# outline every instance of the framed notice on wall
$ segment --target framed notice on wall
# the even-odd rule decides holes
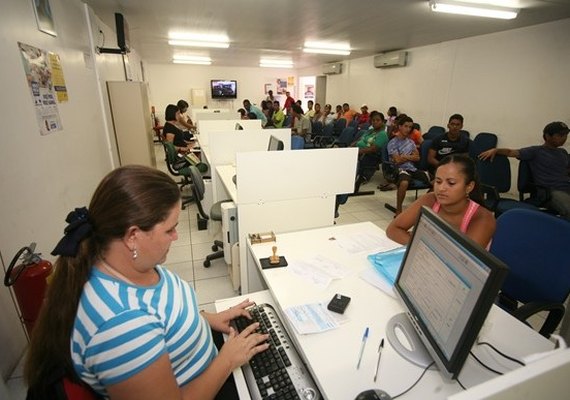
[[[50,5],[49,0],[30,0],[32,1],[38,27],[39,30],[43,32],[53,36],[57,36],[54,23],[53,16]]]

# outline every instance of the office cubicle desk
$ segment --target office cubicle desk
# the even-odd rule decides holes
[[[398,245],[387,239],[383,231],[370,222],[348,225],[337,226],[276,235],[276,242],[254,244],[248,243],[248,261],[257,265],[260,278],[267,286],[272,303],[281,314],[284,323],[300,354],[306,361],[325,398],[331,400],[353,400],[359,392],[372,388],[380,388],[392,395],[399,394],[413,384],[424,370],[410,363],[397,354],[387,341],[383,353],[377,382],[373,382],[379,342],[385,335],[386,324],[392,316],[403,311],[399,301],[359,277],[360,271],[371,267],[366,258],[368,254]],[[505,353],[517,358],[537,352],[552,349],[553,344],[494,305],[481,334],[481,339],[490,342]],[[310,335],[297,335],[282,311],[290,306],[322,301],[327,303],[336,292],[353,298],[345,313],[349,320],[334,330]],[[272,254],[271,246],[277,246],[277,254],[285,257],[290,264],[320,256],[347,266],[352,271],[345,278],[333,280],[328,287],[322,289],[291,271],[290,267],[261,270],[259,260]],[[452,394],[462,390],[456,382],[444,382],[438,371],[428,371],[415,388],[401,398],[408,399],[443,399]],[[496,376],[482,367],[470,356],[458,379],[468,388]],[[502,359],[485,346],[474,346],[474,353],[490,366],[501,371],[508,371],[517,365]],[[373,239],[379,246],[352,253],[341,247],[356,238],[364,240]],[[356,369],[363,333],[366,327],[370,327],[370,334],[364,351],[360,368]],[[268,292],[260,292],[244,296],[256,301],[267,301]],[[237,298],[216,303],[220,310],[237,302]],[[243,398],[249,398],[246,391]]]

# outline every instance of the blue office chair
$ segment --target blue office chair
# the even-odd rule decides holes
[[[498,218],[496,230],[491,243],[490,252],[506,263],[510,270],[499,295],[499,305],[510,312],[523,322],[538,312],[548,311],[548,316],[539,331],[542,335],[547,337],[556,329],[565,312],[564,303],[570,292],[570,264],[567,247],[570,236],[570,222],[540,211],[523,209],[508,210]],[[519,308],[518,303],[524,303]]]
[[[524,208],[537,210],[538,208],[529,203],[521,202],[511,198],[502,197],[502,194],[509,192],[511,187],[511,176],[510,163],[507,157],[502,155],[496,155],[492,161],[488,160],[476,160],[476,167],[481,185],[481,191],[483,195],[485,207],[494,212],[497,217],[508,210],[516,208]]]
[[[354,137],[356,132],[356,129],[352,127],[348,127],[344,128],[340,135],[335,140],[332,145],[334,147],[348,147],[354,141]]]
[[[481,152],[482,152],[496,147],[498,139],[496,135],[492,133],[482,132],[477,134],[469,146],[469,156],[475,161]]]
[[[333,136],[338,137],[347,126],[347,123],[345,118],[340,118],[336,120],[335,120],[333,124]]]
[[[313,136],[318,136],[322,134],[323,130],[323,123],[320,121],[311,121],[312,128],[312,132]]]
[[[291,135],[291,150],[295,150],[304,149],[305,147],[305,140],[302,136],[296,135]]]
[[[314,147],[319,148],[329,147],[333,143],[335,139],[334,135],[334,124],[330,123],[331,124],[325,124],[320,135],[313,136],[313,143]]]
[[[445,132],[445,128],[440,126],[433,126],[429,128],[427,132],[422,135],[424,136],[422,136],[424,140],[432,140],[444,134]]]

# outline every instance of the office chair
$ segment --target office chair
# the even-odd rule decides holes
[[[305,147],[305,138],[299,135],[291,135],[291,150],[295,150],[304,149]]]
[[[469,155],[473,160],[477,160],[477,158],[481,152],[491,149],[496,147],[498,139],[496,135],[492,133],[482,132],[477,134],[469,146]]]
[[[312,127],[311,126],[312,133],[314,136],[318,136],[322,134],[323,130],[324,127],[322,122],[320,121],[311,121]]]
[[[554,214],[557,213],[553,210],[549,209],[547,205],[550,200],[550,193],[548,189],[535,183],[532,174],[529,162],[524,160],[519,160],[517,185],[517,189],[519,192],[519,201],[527,203],[537,207],[541,210]]]
[[[488,160],[483,160],[477,159],[475,162],[477,171],[481,185],[481,191],[483,195],[485,207],[494,212],[496,218],[508,210],[516,208],[524,208],[536,210],[538,209],[531,204],[518,201],[515,199],[503,197],[501,195],[510,191],[511,185],[511,176],[510,163],[507,157],[502,155],[496,155],[492,161]]]
[[[432,140],[445,133],[445,128],[440,126],[433,126],[429,128],[427,132],[422,135],[424,136],[422,136],[424,140]]]
[[[222,221],[222,217],[221,204],[224,202],[228,202],[232,200],[225,200],[214,203],[209,211],[209,214],[206,214],[201,203],[204,197],[205,189],[204,181],[198,169],[191,165],[189,168],[192,181],[192,190],[199,211],[198,216],[199,219],[217,221]],[[210,267],[212,260],[222,258],[224,257],[223,242],[219,240],[214,240],[214,244],[212,246],[213,253],[207,256],[203,263],[206,268]]]
[[[333,122],[333,136],[338,137],[347,126],[347,123],[345,118],[339,118]]]
[[[570,265],[567,248],[570,235],[570,222],[540,211],[523,209],[512,209],[502,214],[497,220],[496,230],[490,248],[490,252],[506,263],[510,270],[499,295],[499,305],[523,322],[536,313],[548,310],[548,315],[539,331],[544,336],[548,337],[556,328],[562,319],[565,311],[564,303],[570,292]]]
[[[333,143],[335,139],[333,135],[334,133],[334,124],[331,123],[324,126],[320,135],[313,136],[313,141],[314,147],[318,148],[329,147]]]
[[[342,131],[339,136],[335,139],[331,146],[332,147],[347,147],[351,145],[354,139],[355,134],[357,130],[353,127],[347,127],[342,130]]]
[[[382,163],[381,165],[384,178],[389,182],[394,184],[397,179],[398,169],[390,159],[387,148],[387,146],[384,146],[381,153],[382,157],[381,158]],[[432,140],[428,139],[425,139],[420,146],[419,152],[420,154],[420,159],[416,164],[417,168],[424,171],[428,171],[428,164],[427,159],[429,150],[432,144]],[[427,183],[417,180],[411,180],[407,189],[408,190],[415,190],[415,199],[417,199],[419,194],[419,190],[427,189],[431,189],[431,183]],[[395,213],[397,209],[389,203],[385,203],[384,206],[389,210]]]
[[[185,157],[179,157],[174,145],[174,144],[165,140],[162,142],[165,153],[165,160],[169,173],[174,176],[183,178],[178,183],[181,191],[186,186],[191,184],[190,169],[189,170],[190,163]],[[192,196],[182,196],[182,209],[184,210],[188,204],[189,204],[195,200]]]

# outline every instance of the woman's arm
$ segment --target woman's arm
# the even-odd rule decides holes
[[[188,129],[194,129],[195,127],[194,125],[190,123],[191,120],[183,115],[179,113],[177,113],[177,117],[176,118],[177,122]]]
[[[247,362],[255,355],[267,349],[269,345],[265,342],[269,335],[262,335],[253,332],[258,328],[258,324],[252,324],[238,335],[232,328],[228,341],[224,345],[217,356],[202,374],[181,388],[177,384],[168,354],[163,354],[153,363],[135,375],[119,383],[106,387],[111,400],[137,400],[174,399],[178,400],[185,399],[213,399],[233,370]]]
[[[400,244],[407,245],[411,238],[411,234],[410,230],[416,222],[422,206],[426,205],[426,206],[431,207],[435,202],[435,196],[433,192],[431,192],[423,195],[415,201],[401,213],[397,216],[394,219],[389,225],[386,230],[387,237]]]

